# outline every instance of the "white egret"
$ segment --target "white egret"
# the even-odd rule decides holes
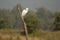
[[[29,8],[27,8],[22,11],[22,16],[24,17],[28,12]]]
[[[20,11],[19,6],[18,8],[20,15],[21,18],[24,26],[24,30],[26,34],[26,40],[28,40],[28,33],[27,29],[26,24],[23,17],[28,13],[29,8],[24,9],[22,12]],[[22,13],[22,14],[21,15],[21,13]]]

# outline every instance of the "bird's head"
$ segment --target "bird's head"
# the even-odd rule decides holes
[[[29,9],[30,8],[26,8],[27,12]]]

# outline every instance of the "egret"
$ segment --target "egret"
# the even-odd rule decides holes
[[[22,11],[22,16],[24,17],[28,12],[29,8],[27,8]]]
[[[24,26],[24,30],[26,34],[26,40],[28,40],[28,33],[27,29],[26,24],[23,17],[28,13],[29,8],[24,9],[22,12],[20,11],[19,6],[18,8],[20,15],[21,18]],[[21,15],[21,13],[22,13],[22,14]]]

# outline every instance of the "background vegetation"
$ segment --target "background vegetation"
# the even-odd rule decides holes
[[[29,9],[29,10],[28,14],[24,17],[24,19],[27,25],[27,28],[29,35],[30,38],[28,39],[34,40],[60,40],[60,12],[57,12],[53,13],[49,10],[47,8],[41,7],[39,8],[38,8],[36,12],[33,11]],[[21,39],[23,40],[23,37],[25,40],[25,36],[20,35],[21,30],[25,30],[23,28],[23,24],[19,15],[18,9],[16,8],[20,7],[21,11],[24,9],[21,5],[22,4],[17,4],[12,10],[6,9],[0,9],[0,40],[5,40],[4,38],[7,37],[6,38],[6,40],[22,40]],[[16,39],[13,38],[15,35]],[[36,36],[36,39],[35,38]],[[33,39],[33,38],[34,38],[35,39]],[[5,37],[4,37],[4,36],[5,36]]]

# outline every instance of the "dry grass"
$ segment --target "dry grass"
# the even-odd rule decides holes
[[[20,34],[18,30],[8,29],[1,29],[0,32],[0,40],[20,40]]]
[[[60,31],[56,32],[43,31],[37,31],[35,32],[29,36],[29,40],[60,40]],[[25,36],[20,35],[19,31],[18,30],[8,29],[3,29],[5,30],[1,29],[0,32],[0,40],[26,40],[25,37]]]
[[[33,37],[37,37],[41,40],[60,40],[60,31],[51,32],[49,31],[37,31],[32,34]]]

